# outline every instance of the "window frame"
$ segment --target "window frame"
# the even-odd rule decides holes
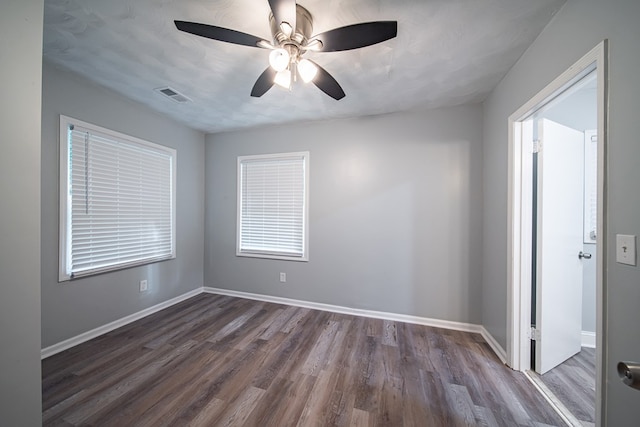
[[[266,154],[237,156],[237,178],[236,182],[237,188],[236,234],[236,256],[241,257],[257,258],[279,260],[302,262],[309,262],[309,198],[310,154],[307,150],[302,152],[293,152]],[[304,193],[303,199],[302,226],[301,230],[302,234],[302,252],[301,256],[286,255],[281,252],[261,251],[254,250],[252,251],[241,249],[242,211],[242,163],[245,161],[284,159],[291,159],[294,158],[302,158],[303,163]]]
[[[63,282],[109,272],[145,265],[176,258],[176,213],[177,153],[176,149],[148,141],[60,114],[59,129],[59,184],[58,188],[59,212],[59,274],[58,281]],[[166,152],[170,158],[170,213],[171,233],[170,254],[136,261],[122,262],[108,266],[89,269],[76,274],[68,269],[71,256],[71,245],[72,241],[71,230],[72,217],[71,212],[72,198],[70,194],[70,181],[71,159],[69,155],[69,147],[72,142],[68,136],[68,130],[71,125],[81,127],[125,143],[150,148],[159,152]]]

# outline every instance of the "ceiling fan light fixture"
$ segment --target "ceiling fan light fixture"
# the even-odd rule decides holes
[[[284,88],[289,90],[291,89],[292,81],[292,74],[290,70],[288,69],[284,69],[286,70],[279,71],[276,75],[274,79],[274,83]]]
[[[301,78],[306,83],[311,82],[316,76],[318,72],[318,68],[314,63],[307,59],[303,59],[299,61],[297,68]]]
[[[269,62],[272,68],[277,71],[280,72],[288,68],[290,61],[290,57],[289,53],[286,49],[280,48],[272,50],[269,56]]]
[[[287,38],[290,38],[293,32],[293,28],[288,22],[284,22],[284,20],[280,25],[280,29],[284,34]]]
[[[252,88],[251,96],[260,97],[276,84],[290,90],[299,77],[306,82],[313,82],[316,87],[335,100],[343,99],[346,94],[332,75],[315,62],[302,59],[306,51],[325,52],[336,52],[362,48],[386,41],[397,36],[397,21],[382,21],[362,22],[332,29],[313,36],[313,18],[310,12],[294,0],[268,0],[271,11],[269,15],[269,23],[273,42],[243,32],[213,25],[176,20],[174,22],[178,30],[198,36],[227,43],[272,50],[269,56],[269,65],[262,73]]]

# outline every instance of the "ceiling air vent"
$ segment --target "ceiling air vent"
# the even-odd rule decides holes
[[[173,89],[169,87],[160,87],[162,88],[157,88],[154,90],[168,97],[174,101],[180,103],[184,103],[189,102],[192,100]]]

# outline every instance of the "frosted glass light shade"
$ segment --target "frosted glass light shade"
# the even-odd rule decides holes
[[[292,37],[291,36],[293,32],[293,28],[288,22],[284,22],[284,21],[280,24],[280,28],[283,33],[288,37]]]
[[[318,70],[317,66],[313,63],[306,59],[302,59],[298,64],[298,71],[302,80],[306,83],[308,83],[314,79],[317,74]]]
[[[286,49],[279,48],[272,50],[269,56],[269,62],[272,68],[277,71],[280,72],[284,70],[288,67],[290,60],[290,56]]]
[[[287,69],[280,71],[276,74],[276,75],[274,79],[274,83],[286,89],[290,89],[291,87],[291,71]]]

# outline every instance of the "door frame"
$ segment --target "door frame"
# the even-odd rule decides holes
[[[605,301],[606,291],[606,216],[607,212],[606,161],[608,138],[608,41],[604,40],[517,110],[508,118],[508,187],[507,298],[507,364],[516,371],[530,370],[531,280],[532,232],[532,186],[533,166],[532,157],[533,141],[522,141],[522,122],[560,95],[593,70],[597,70],[597,130],[598,134],[597,161],[597,214],[596,305],[596,424],[604,425],[605,405],[606,354],[603,350],[606,344],[606,306]]]

